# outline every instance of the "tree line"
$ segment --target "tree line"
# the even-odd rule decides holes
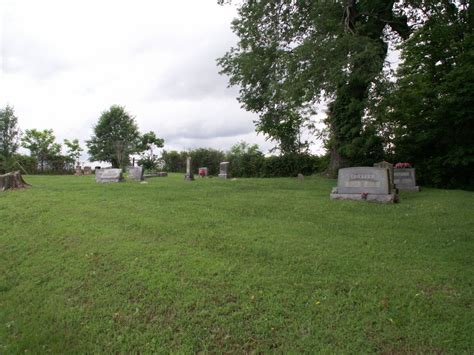
[[[187,151],[163,151],[161,164],[166,171],[184,173],[186,169],[186,158],[191,157],[193,171],[196,173],[200,167],[207,167],[210,175],[217,175],[219,172],[219,164],[224,161],[229,161],[229,172],[232,177],[286,177],[295,176],[300,173],[307,175],[326,171],[328,161],[326,157],[321,157],[307,153],[266,156],[262,152],[257,145],[252,145],[242,141],[233,146],[226,152],[210,148],[200,148]]]

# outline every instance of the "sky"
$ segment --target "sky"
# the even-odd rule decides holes
[[[238,42],[229,25],[237,12],[234,5],[219,6],[215,0],[146,1],[142,0],[128,1],[107,0],[55,1],[0,0],[0,106],[13,105],[21,129],[53,129],[58,141],[78,138],[85,149],[85,140],[89,139],[100,114],[115,104],[123,106],[134,116],[141,132],[152,131],[165,140],[165,150],[182,150],[204,147],[226,150],[239,141],[257,144],[266,153],[274,144],[255,132],[256,115],[241,108],[237,100],[238,88],[228,88],[228,77],[220,75],[215,61]],[[82,160],[87,160],[87,154],[83,154]]]

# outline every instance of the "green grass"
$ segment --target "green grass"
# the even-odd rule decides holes
[[[426,189],[419,193],[402,193],[399,205],[383,205],[351,201],[330,201],[329,192],[335,181],[312,177],[300,182],[295,179],[240,179],[236,181],[212,179],[185,182],[182,175],[150,179],[148,185],[134,182],[105,185],[96,184],[93,176],[26,176],[33,187],[26,190],[0,193],[0,354],[25,352],[44,353],[140,352],[177,351],[186,353],[199,351],[224,352],[426,353],[430,352],[473,353],[474,196],[473,192]]]

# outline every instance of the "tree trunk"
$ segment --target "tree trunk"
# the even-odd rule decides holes
[[[0,191],[4,191],[10,189],[26,188],[29,184],[25,182],[19,170],[14,172],[12,172],[2,175],[0,175]]]

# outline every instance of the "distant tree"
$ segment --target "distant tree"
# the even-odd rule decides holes
[[[179,152],[175,150],[169,151],[164,150],[162,153],[162,159],[164,162],[164,167],[166,171],[171,172],[185,172],[187,152]]]
[[[91,160],[110,162],[114,168],[122,168],[129,164],[130,155],[138,152],[138,148],[141,143],[140,136],[137,125],[134,118],[129,113],[125,111],[124,107],[112,105],[109,110],[102,112],[97,124],[94,127],[94,135],[86,143],[88,147]]]
[[[141,136],[141,140],[140,144],[138,148],[142,151],[139,158],[138,165],[142,166],[147,170],[156,170],[161,165],[162,161],[154,151],[155,149],[164,147],[164,141],[162,138],[158,138],[154,132],[150,131]]]
[[[260,176],[265,159],[263,153],[259,149],[258,145],[251,145],[243,141],[242,141],[232,146],[227,155],[226,159],[230,162],[230,175],[237,177],[253,177]]]
[[[200,167],[207,167],[209,175],[217,175],[219,171],[219,163],[225,160],[225,155],[222,151],[210,148],[198,148],[188,152],[188,155],[191,157],[194,170],[196,170]],[[187,154],[183,151],[182,155],[184,158]]]
[[[78,163],[81,153],[83,150],[80,146],[79,141],[78,139],[74,139],[71,141],[67,140],[69,139],[64,139],[64,144],[67,148],[67,152],[66,156],[70,158],[73,163]]]
[[[15,154],[17,151],[19,146],[20,130],[18,127],[18,118],[15,116],[13,107],[7,105],[4,109],[0,109],[0,170],[8,171],[12,169]]]
[[[21,139],[21,146],[29,150],[30,150],[30,155],[37,158],[41,171],[44,171],[45,165],[48,161],[54,161],[60,154],[61,149],[61,145],[55,142],[55,136],[52,129],[40,131],[35,129],[27,129]]]

